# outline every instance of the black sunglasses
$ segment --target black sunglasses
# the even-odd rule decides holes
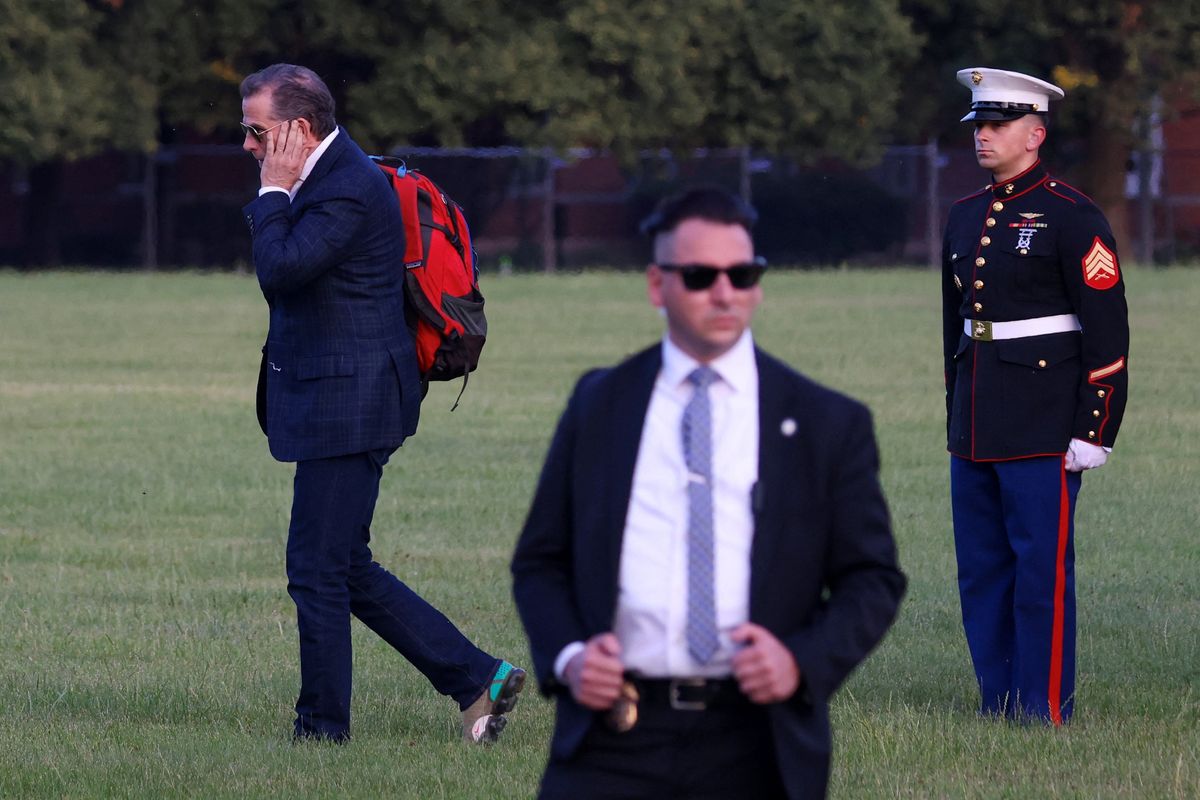
[[[736,264],[726,268],[721,268],[699,264],[657,264],[658,268],[666,272],[678,272],[686,289],[693,291],[700,291],[710,288],[722,273],[728,276],[730,283],[735,289],[744,290],[754,287],[760,280],[767,266],[765,258],[758,256],[748,263]]]
[[[260,130],[243,122],[239,122],[244,134],[253,137],[257,142],[262,142],[267,133],[283,125],[290,120],[285,120],[270,128],[264,130]]]

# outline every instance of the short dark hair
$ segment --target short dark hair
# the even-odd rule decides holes
[[[276,119],[288,120],[304,118],[308,120],[312,126],[314,134],[320,138],[328,136],[337,126],[334,115],[335,103],[327,86],[315,72],[303,66],[282,63],[269,66],[246,77],[240,85],[241,98],[245,99],[264,91],[271,91],[272,109]]]
[[[715,186],[698,186],[673,194],[662,199],[651,214],[641,223],[640,230],[653,240],[658,235],[671,232],[687,219],[702,219],[707,221],[741,226],[749,232],[757,220],[757,213],[754,208],[739,196]]]

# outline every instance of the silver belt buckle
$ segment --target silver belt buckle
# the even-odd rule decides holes
[[[671,680],[669,684],[669,701],[671,709],[686,711],[704,711],[707,707],[706,701],[685,701],[680,698],[679,691],[681,687],[702,687],[706,684],[706,680],[701,678]]]
[[[992,322],[980,320],[971,320],[971,338],[978,341],[990,341],[993,339],[992,326]]]

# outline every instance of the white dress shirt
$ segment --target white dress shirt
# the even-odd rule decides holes
[[[645,677],[722,677],[731,674],[731,659],[735,649],[727,634],[749,618],[750,555],[754,531],[751,495],[758,476],[759,427],[758,412],[758,376],[751,333],[747,330],[733,348],[709,364],[719,377],[709,388],[713,442],[713,491],[715,598],[720,647],[708,664],[699,664],[690,657],[686,641],[687,591],[688,472],[684,460],[681,430],[683,412],[695,389],[686,379],[699,364],[665,337],[662,346],[663,359],[644,420],[621,550],[618,597],[614,629],[622,648],[622,659],[627,670]],[[584,645],[579,641],[564,648],[555,661],[555,672],[561,680],[567,663]]]
[[[335,127],[333,131],[326,137],[322,141],[306,160],[299,178],[293,185],[290,191],[278,186],[265,186],[259,189],[259,197],[270,191],[288,192],[290,199],[294,199],[295,195],[304,181],[309,175],[319,159],[328,148],[330,144],[339,133],[339,129]]]

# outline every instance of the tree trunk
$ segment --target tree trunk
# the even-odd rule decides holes
[[[60,266],[62,261],[62,251],[60,235],[63,210],[63,164],[56,162],[47,162],[32,166],[28,172],[29,192],[26,199],[24,222],[23,266],[27,268]]]
[[[1112,229],[1118,249],[1124,259],[1132,259],[1135,249],[1130,230],[1128,204],[1125,193],[1127,169],[1132,147],[1130,124],[1121,125],[1119,121],[1098,120],[1091,127],[1087,143],[1087,151],[1080,188],[1090,195],[1106,216]]]

